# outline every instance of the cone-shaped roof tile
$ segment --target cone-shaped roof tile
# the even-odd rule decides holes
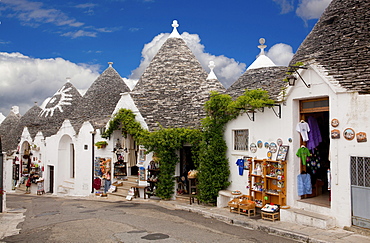
[[[370,69],[368,68],[370,57],[370,40],[369,36],[370,22],[370,0],[333,0],[324,12],[319,20],[311,32],[306,38],[293,57],[291,64],[307,61],[312,59],[316,61],[328,71],[328,75],[332,76],[338,80],[341,86],[351,91],[357,91],[361,93],[370,93]]]
[[[166,128],[171,127],[198,127],[200,124],[200,119],[204,117],[205,113],[203,107],[204,103],[209,97],[209,92],[212,90],[224,91],[224,87],[217,79],[207,80],[208,75],[182,38],[168,38],[151,62],[139,80],[136,86],[131,94],[137,107],[144,118],[150,130],[158,128],[158,124]]]
[[[43,135],[47,137],[57,133],[65,119],[71,119],[73,111],[81,101],[82,97],[78,90],[70,82],[66,82],[53,96],[46,105],[44,109],[38,114],[41,119],[43,124],[41,127],[41,131],[43,132]]]
[[[17,140],[18,138],[15,133],[16,128],[22,116],[18,113],[14,113],[13,111],[10,111],[10,112],[3,122],[0,125],[0,133],[2,145],[2,151],[5,152],[11,150],[15,150],[17,147]]]
[[[238,80],[227,89],[227,93],[234,98],[236,98],[242,95],[246,89],[257,89],[259,88],[267,91],[271,99],[277,100],[283,86],[284,88],[287,84],[282,80],[286,77],[287,67],[279,66],[273,67],[267,67],[247,70],[242,76],[240,76]]]
[[[121,97],[121,93],[130,92],[130,90],[121,77],[114,68],[110,65],[94,82],[87,91],[73,113],[72,123],[77,133],[80,128],[83,122],[90,121],[94,127],[98,128],[104,126],[106,122],[108,122],[115,108],[117,103]]]

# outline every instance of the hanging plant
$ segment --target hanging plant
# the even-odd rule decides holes
[[[95,146],[99,149],[104,148],[109,144],[105,141],[99,141],[95,143]]]

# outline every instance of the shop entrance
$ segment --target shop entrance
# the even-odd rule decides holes
[[[330,170],[329,151],[330,147],[329,116],[329,102],[328,98],[322,98],[318,99],[306,100],[300,102],[300,116],[301,122],[307,122],[310,128],[310,133],[308,142],[303,140],[301,135],[301,147],[306,147],[309,151],[311,155],[307,159],[306,163],[301,162],[300,167],[302,173],[306,173],[310,175],[312,187],[312,194],[306,194],[301,196],[301,199],[305,202],[321,206],[330,207],[330,181],[327,180],[330,179]]]
[[[189,185],[188,172],[195,169],[194,163],[192,159],[192,155],[191,148],[190,146],[184,146],[180,151],[180,175],[177,179],[177,194],[181,195],[184,194],[189,194]]]
[[[49,182],[49,193],[53,193],[54,191],[53,192],[54,186],[54,166],[48,166]]]

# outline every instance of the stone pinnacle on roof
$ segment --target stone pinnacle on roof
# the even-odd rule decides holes
[[[181,38],[181,37],[177,30],[177,27],[179,27],[178,21],[177,20],[173,20],[172,27],[173,27],[173,31],[172,32],[168,38]]]
[[[265,44],[265,40],[264,38],[260,38],[259,41],[260,45],[258,45],[259,50],[260,48],[260,53],[257,57],[255,61],[247,68],[247,70],[252,69],[260,68],[265,67],[269,67],[276,66],[276,65],[270,58],[265,55],[265,51],[264,50],[267,46],[263,44]]]
[[[210,72],[207,78],[207,80],[209,80],[216,79],[217,81],[217,76],[215,74],[213,70],[215,67],[214,61],[210,61],[208,67],[210,68]]]
[[[264,55],[265,55],[264,49],[268,46],[264,45],[265,44],[265,40],[264,38],[260,38],[259,41],[260,45],[258,45],[258,48],[261,50],[259,55],[257,56]]]

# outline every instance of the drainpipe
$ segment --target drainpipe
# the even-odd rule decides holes
[[[1,136],[0,138],[0,211],[2,214],[3,210],[3,196],[4,192],[3,187],[3,154],[2,149]]]
[[[94,193],[94,170],[95,160],[94,162],[95,152],[94,154],[95,150],[94,148],[95,144],[95,136],[96,132],[94,128],[94,131],[90,132],[92,135],[92,145],[91,143],[92,149],[91,147],[92,151],[92,179],[91,183],[92,181],[91,193]]]

